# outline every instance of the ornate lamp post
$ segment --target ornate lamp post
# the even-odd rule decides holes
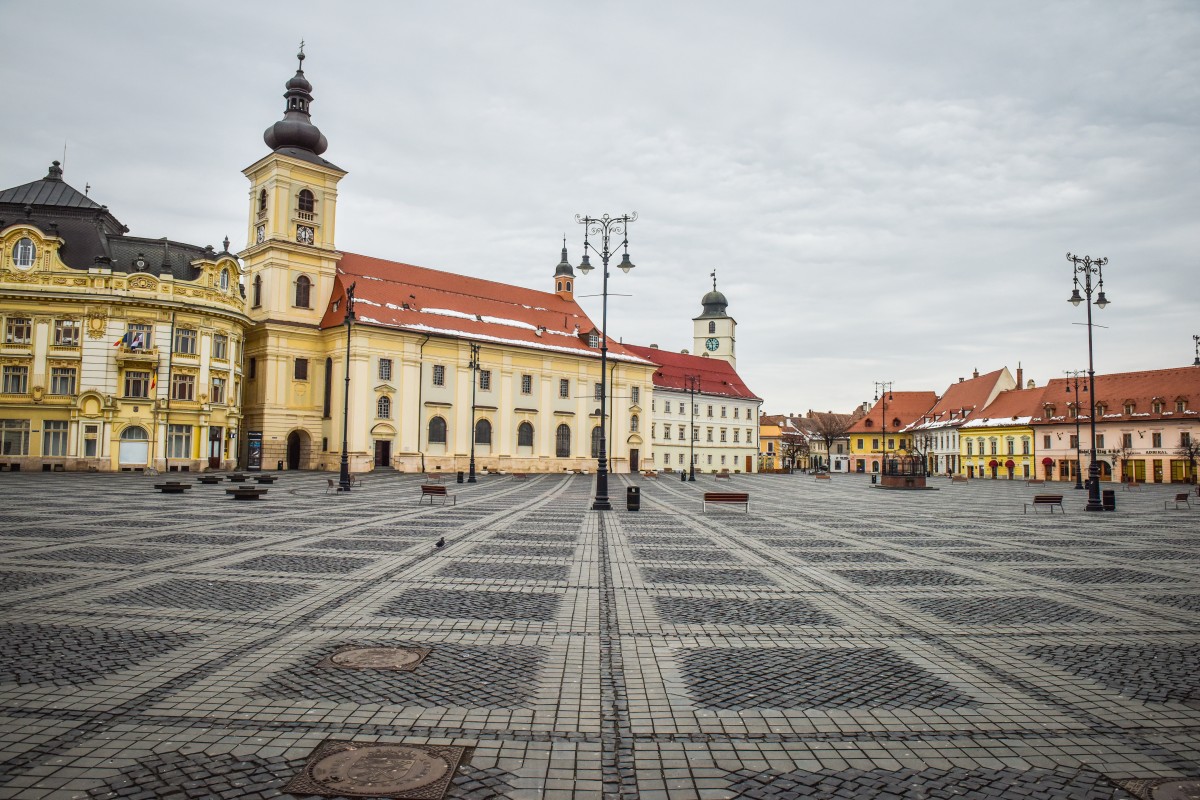
[[[347,332],[345,370],[344,410],[343,415],[343,437],[340,464],[339,492],[351,492],[348,452],[348,412],[350,385],[350,352],[352,325],[354,318],[354,300],[355,282],[350,285],[346,292],[346,308],[344,322]]]
[[[1102,267],[1109,262],[1107,258],[1093,259],[1088,256],[1076,256],[1069,253],[1065,256],[1073,265],[1073,275],[1074,287],[1069,302],[1076,307],[1085,300],[1080,294],[1080,275],[1084,277],[1083,286],[1087,301],[1087,324],[1089,365],[1088,369],[1090,396],[1089,410],[1090,432],[1091,438],[1087,511],[1103,511],[1099,485],[1099,475],[1100,471],[1096,450],[1095,390],[1093,350],[1093,324],[1091,312],[1093,288],[1092,275],[1097,277],[1095,305],[1101,309],[1109,304],[1103,288]]]
[[[689,397],[691,410],[690,441],[690,464],[688,482],[695,482],[695,462],[696,462],[694,450],[696,440],[698,433],[695,424],[696,405],[694,401],[696,388],[699,380],[698,376],[690,375],[687,379],[689,387]]]
[[[1200,366],[1200,335],[1194,335],[1193,337],[1195,344],[1195,349],[1196,353],[1194,362],[1194,366]]]
[[[576,222],[585,226],[584,254],[578,269],[586,276],[593,268],[589,259],[588,250],[595,252],[601,257],[603,270],[602,299],[600,429],[597,471],[596,494],[592,506],[592,510],[612,510],[608,495],[608,471],[605,427],[607,403],[607,312],[609,261],[615,250],[610,245],[611,237],[620,236],[623,240],[615,246],[623,248],[623,257],[618,266],[626,273],[635,266],[631,261],[628,254],[627,225],[637,219],[637,212],[612,218],[606,214],[599,218],[576,215]],[[597,248],[588,238],[593,235],[600,238],[601,247]]]
[[[1080,380],[1086,374],[1084,370],[1065,371],[1068,378],[1067,393],[1071,393],[1073,384],[1075,399],[1075,426],[1076,432],[1075,436],[1076,462],[1076,484],[1075,489],[1080,490],[1084,488],[1082,481],[1080,446],[1080,406],[1079,402]],[[1088,389],[1085,384],[1083,390],[1086,394]]]
[[[470,439],[470,450],[469,471],[467,483],[476,483],[475,460],[476,426],[476,388],[478,383],[477,374],[479,367],[479,359],[480,345],[476,343],[470,343],[471,356],[469,366],[472,376],[471,430]]]
[[[886,472],[886,454],[887,450],[886,429],[886,403],[888,399],[891,399],[893,382],[887,381],[874,383],[876,395],[874,400],[879,401],[882,396],[881,416],[882,420],[880,473],[881,477]]]

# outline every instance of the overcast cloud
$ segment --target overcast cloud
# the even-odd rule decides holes
[[[306,74],[314,86],[313,118],[331,142],[326,157],[350,172],[341,185],[337,236],[340,249],[548,290],[564,232],[575,264],[583,234],[573,215],[639,212],[629,236],[635,271],[611,278],[610,323],[613,337],[677,350],[691,347],[691,325],[714,268],[738,325],[738,370],[771,413],[846,408],[871,396],[873,381],[892,380],[896,389],[941,391],[960,376],[1020,364],[1039,383],[1086,364],[1085,311],[1066,304],[1072,285],[1066,251],[1109,257],[1105,286],[1112,304],[1097,316],[1096,367],[1100,373],[1190,365],[1199,324],[1196,284],[1200,255],[1200,4],[1193,2],[884,2],[470,3],[0,2],[0,79],[8,102],[0,120],[0,186],[38,179],[68,141],[66,180],[110,208],[137,235],[217,245],[227,233],[238,250],[247,238],[248,185],[240,171],[266,153],[261,131],[281,116],[283,84],[294,72],[297,43],[306,40]],[[576,287],[580,294],[600,291],[596,271]],[[599,298],[581,303],[599,321]]]

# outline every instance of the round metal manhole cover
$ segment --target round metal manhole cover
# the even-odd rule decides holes
[[[465,752],[464,747],[381,743],[361,743],[329,740],[325,742],[313,752],[302,774],[294,779],[284,790],[295,793],[342,797],[386,797],[401,800],[438,800],[444,796]]]
[[[429,654],[432,648],[418,647],[347,646],[339,649],[318,663],[317,667],[326,668],[414,671]]]
[[[1159,784],[1153,790],[1151,796],[1152,800],[1200,800],[1200,780],[1178,780]]]

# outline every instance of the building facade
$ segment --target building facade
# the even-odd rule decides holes
[[[1018,383],[1005,368],[982,375],[976,369],[970,379],[960,378],[957,383],[951,384],[933,407],[904,430],[911,433],[918,450],[926,455],[928,474],[933,475],[959,474],[961,461],[960,428],[994,400],[1000,392],[1016,388]]]
[[[225,246],[223,251],[168,240],[133,237],[109,210],[67,184],[57,161],[44,178],[0,192],[0,308],[5,336],[0,354],[0,468],[34,470],[193,470],[234,466],[241,431],[242,349],[249,321],[244,312],[241,265]]]
[[[859,473],[876,473],[880,471],[883,459],[907,455],[911,452],[912,434],[904,430],[912,423],[928,412],[937,402],[937,395],[933,392],[903,392],[885,392],[877,399],[864,416],[856,420],[847,431],[850,443],[850,462],[852,471]]]
[[[606,342],[609,362],[607,448],[612,472],[639,469],[649,455],[641,424],[644,403],[652,391],[654,366],[602,334],[574,300],[575,275],[565,248],[548,284],[554,291],[537,291],[342,251],[335,244],[339,182],[348,173],[322,157],[329,144],[311,120],[312,86],[303,74],[303,63],[286,85],[284,117],[263,134],[270,152],[243,171],[249,181],[248,244],[243,252],[252,325],[246,343],[246,429],[262,463],[302,469],[335,469],[340,461],[344,427],[351,470],[466,471],[473,456],[479,471],[594,471],[599,448],[601,349]]]

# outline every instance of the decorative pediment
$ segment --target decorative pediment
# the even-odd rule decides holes
[[[381,384],[375,387],[375,393],[395,393],[396,389],[389,384]]]
[[[392,425],[384,423],[379,423],[372,427],[370,432],[372,436],[383,437],[394,437],[396,434],[396,430]]]

